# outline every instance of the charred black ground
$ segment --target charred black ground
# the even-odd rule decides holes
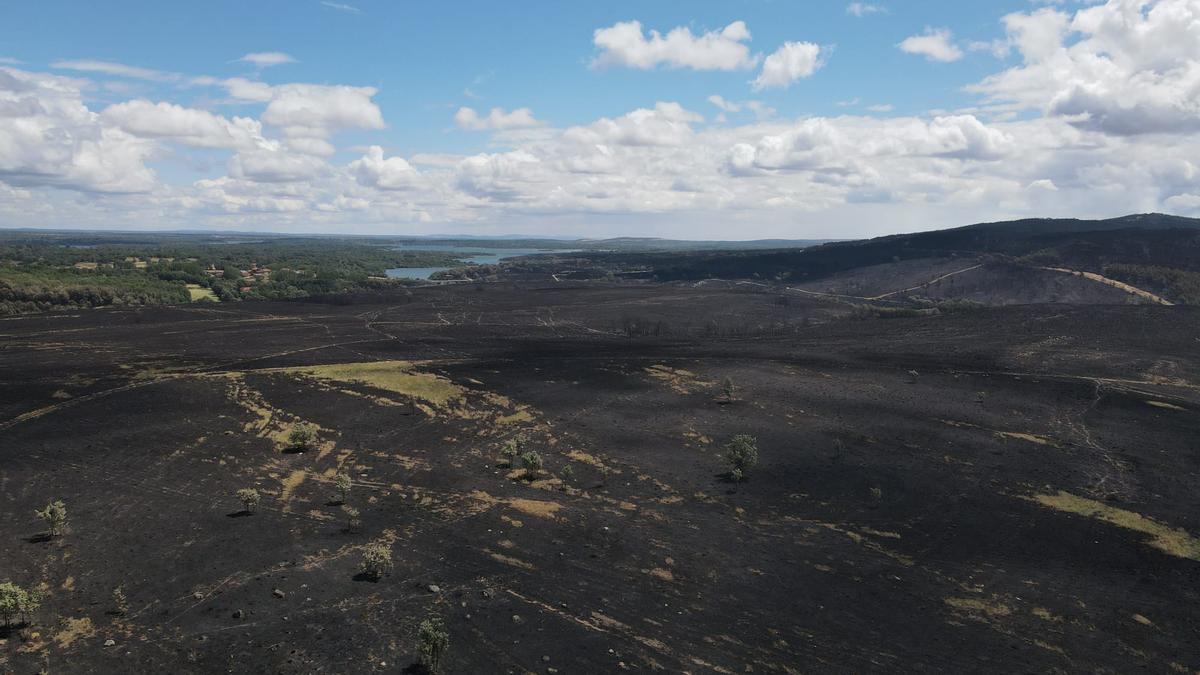
[[[0,635],[0,671],[30,672],[397,672],[414,664],[417,623],[433,613],[446,618],[451,637],[449,672],[803,672],[990,671],[1191,672],[1199,669],[1200,533],[1200,311],[1190,306],[1030,305],[901,318],[854,318],[846,303],[748,285],[625,285],[552,283],[438,287],[342,300],[103,310],[0,319],[0,538],[0,577],[47,593],[34,625]],[[757,436],[762,461],[745,484],[727,482],[721,446],[741,433]],[[356,580],[360,547],[381,537],[392,545],[396,567],[379,582]],[[512,437],[546,457],[546,473],[531,483],[505,465],[499,448]],[[331,479],[340,468],[350,473],[363,526],[346,533]],[[69,505],[71,532],[46,541],[33,510],[58,497]],[[286,432],[301,420],[319,426],[319,443],[306,453],[287,452]],[[256,513],[241,518],[235,492],[253,486],[265,496]],[[130,601],[126,616],[110,614],[112,589],[121,585]],[[735,401],[723,401],[723,379],[736,383]]]

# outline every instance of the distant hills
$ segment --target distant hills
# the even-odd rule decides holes
[[[1037,218],[974,224],[950,230],[997,230],[1015,234],[1020,233],[1029,235],[1059,233],[1101,231],[1128,229],[1200,229],[1200,219],[1157,213],[1127,215],[1109,219],[1094,220]]]
[[[599,239],[564,239],[531,237],[361,236],[290,235],[229,232],[103,232],[0,229],[0,247],[9,250],[11,259],[45,263],[75,249],[104,249],[105,255],[132,247],[142,252],[122,253],[119,259],[132,255],[158,256],[203,255],[220,259],[251,246],[256,253],[249,260],[262,259],[274,248],[292,251],[326,251],[337,245],[359,257],[377,261],[402,254],[429,257],[440,250],[452,262],[475,252],[509,249],[510,259],[501,264],[459,267],[447,278],[472,279],[508,274],[523,278],[588,279],[619,275],[624,278],[681,281],[720,279],[781,282],[793,286],[819,281],[818,288],[857,288],[855,298],[874,299],[865,288],[895,289],[887,282],[901,277],[914,279],[915,289],[932,293],[927,282],[940,274],[953,277],[957,289],[987,285],[973,296],[991,302],[1108,301],[1094,294],[1062,291],[1060,282],[1042,282],[1064,274],[1109,284],[1116,281],[1179,304],[1200,304],[1200,219],[1152,213],[1099,220],[1065,219],[1022,219],[849,241],[768,239],[748,241],[694,241],[639,237]],[[966,267],[981,270],[961,277]]]
[[[887,236],[863,240],[829,243],[800,250],[736,251],[680,256],[647,257],[643,262],[654,269],[655,277],[665,280],[716,278],[776,278],[797,281],[812,280],[855,268],[903,260],[965,256],[1012,260],[1098,272],[1113,264],[1164,267],[1200,273],[1200,219],[1157,214],[1143,214],[1103,220],[1051,219],[1026,219],[1006,222],[984,223],[943,230]]]
[[[389,240],[399,244],[418,244],[424,248],[442,245],[460,248],[510,248],[610,252],[670,252],[798,249],[838,241],[829,239],[807,240],[769,239],[741,241],[683,240],[647,237],[622,237],[598,239],[572,239],[517,237],[470,237],[445,236],[441,237],[400,237]]]
[[[593,248],[630,251],[642,250],[649,251],[729,250],[763,250],[804,248],[839,241],[830,239],[814,240],[764,239],[760,240],[730,241],[678,240],[654,238],[635,238],[623,237],[619,238],[588,240],[579,240],[572,242],[583,248]]]
[[[167,231],[74,230],[14,228],[0,230],[0,245],[19,243],[54,243],[70,246],[211,244],[253,243],[283,240],[295,241],[336,239],[377,246],[417,246],[427,250],[441,245],[449,249],[522,249],[647,252],[652,251],[761,250],[802,248],[834,241],[830,239],[810,240],[769,239],[742,241],[681,240],[647,237],[620,237],[603,239],[516,235],[348,235],[267,233],[243,231],[199,231],[191,230]]]

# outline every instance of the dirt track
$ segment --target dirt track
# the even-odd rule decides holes
[[[0,670],[70,672],[396,672],[414,662],[416,623],[433,611],[446,617],[452,636],[449,672],[610,672],[621,669],[703,672],[1104,671],[1192,672],[1199,669],[1200,533],[1200,311],[1182,306],[1026,306],[923,318],[849,320],[841,304],[744,288],[551,284],[436,287],[344,305],[288,303],[98,311],[0,320],[0,499],[0,580],[43,586],[49,594],[27,641],[14,630],[1,637]],[[724,480],[720,445],[738,432],[758,436],[762,464],[738,487]],[[392,540],[397,567],[379,583],[355,580],[359,546],[378,536]],[[503,464],[498,448],[513,436],[545,455],[547,473],[530,484]],[[53,497],[68,502],[73,531],[45,542],[32,511]],[[351,472],[362,531],[345,533],[331,480],[338,468]],[[319,426],[320,443],[306,453],[286,453],[286,431],[301,419]],[[256,485],[266,498],[253,516],[237,518],[236,488]],[[123,585],[132,608],[125,618],[106,614],[116,585]],[[739,386],[735,403],[722,402],[719,383],[728,376]]]

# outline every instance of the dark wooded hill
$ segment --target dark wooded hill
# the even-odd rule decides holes
[[[894,235],[858,241],[831,243],[801,250],[715,253],[689,256],[646,256],[645,261],[660,279],[742,278],[755,276],[770,278],[782,275],[793,280],[814,279],[850,269],[900,260],[958,255],[996,254],[1013,257],[1036,256],[1040,262],[1072,265],[1096,271],[1108,264],[1156,265],[1200,272],[1200,220],[1150,213],[1106,220],[1030,219],[1001,223],[985,223],[938,231]]]

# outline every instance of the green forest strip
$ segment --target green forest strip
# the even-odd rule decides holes
[[[59,308],[73,308],[184,303],[196,300],[236,301],[246,299],[280,299],[309,297],[399,284],[384,277],[386,269],[401,267],[448,266],[462,264],[461,254],[441,251],[401,251],[389,246],[328,239],[271,239],[223,244],[182,242],[177,236],[146,235],[147,241],[123,244],[74,244],[65,239],[28,234],[0,240],[0,315],[30,313]]]

